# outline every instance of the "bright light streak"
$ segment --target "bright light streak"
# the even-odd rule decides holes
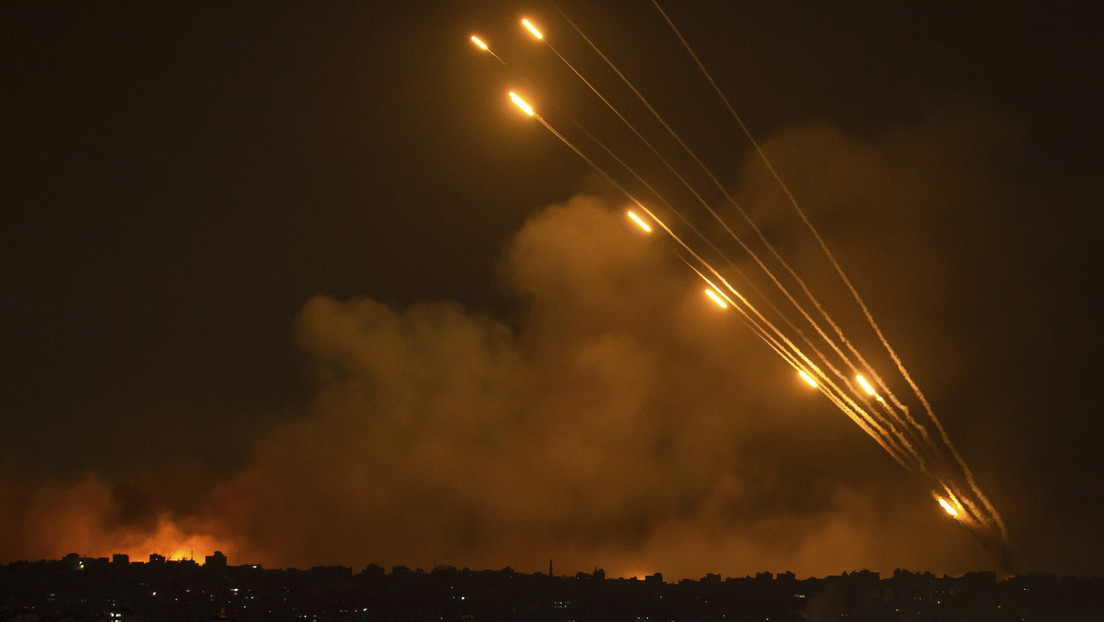
[[[475,45],[485,51],[489,51],[489,47],[476,36],[472,34],[471,40]]]
[[[643,230],[647,232],[651,232],[652,230],[648,224],[632,211],[628,211],[627,213],[629,217],[637,223]]]
[[[517,106],[523,110],[526,114],[530,116],[534,116],[535,114],[534,110],[521,98],[512,91],[508,93],[510,97]]]
[[[875,395],[875,390],[869,383],[862,375],[857,375],[856,380],[865,392],[869,395]]]
[[[945,498],[939,497],[938,500],[940,504],[947,513],[952,516],[956,517],[958,513],[957,509],[952,506]]]
[[[522,19],[522,23],[531,33],[535,38],[539,39],[543,39],[543,36],[539,30],[530,22],[526,19]]]
[[[803,370],[799,370],[799,374],[802,379],[812,387],[815,388],[818,386],[816,381],[808,374]]]
[[[705,292],[719,307],[723,308],[727,308],[727,303],[712,289],[706,288]]]

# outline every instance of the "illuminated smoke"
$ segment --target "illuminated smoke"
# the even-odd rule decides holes
[[[834,282],[841,283],[865,321],[864,332],[872,332],[880,348],[874,351],[858,347],[822,302],[824,294],[815,294],[809,284],[817,284],[795,268],[703,160],[668,123],[634,84],[562,10],[556,9],[577,34],[614,73],[695,165],[696,172],[705,175],[724,198],[729,218],[723,217],[617,107],[550,43],[547,47],[620,119],[623,124],[693,196],[699,205],[680,203],[661,194],[592,133],[573,122],[590,140],[583,148],[542,117],[537,117],[543,126],[626,195],[628,200],[653,216],[640,197],[629,192],[615,177],[626,173],[641,183],[655,200],[690,228],[682,234],[663,228],[684,252],[679,258],[711,286],[705,293],[721,308],[735,307],[744,323],[792,367],[818,366],[821,392],[908,471],[930,486],[947,490],[965,512],[961,520],[996,557],[1004,570],[1008,570],[1007,535],[1002,518],[982,491],[924,395],[889,342],[839,261],[760,145],[752,135],[676,26],[655,2],[664,19],[727,108],[803,226],[803,233],[816,242],[822,263],[832,268]],[[750,259],[761,285],[752,284],[754,303],[739,292],[728,282],[734,273],[748,280],[748,275],[737,268],[736,259]],[[690,223],[689,209],[703,209],[727,235],[713,241]],[[586,153],[596,146],[624,169],[613,173]],[[867,359],[884,355],[892,362],[877,372]],[[862,393],[853,391],[846,376],[852,373]],[[730,219],[749,229],[739,234],[729,223]],[[526,19],[522,22],[538,39],[543,37]],[[717,244],[735,243],[737,250],[722,251]],[[515,102],[532,115],[531,110],[512,93]],[[855,372],[861,368],[871,379]],[[862,394],[874,397],[873,405]],[[899,380],[886,376],[891,370]]]

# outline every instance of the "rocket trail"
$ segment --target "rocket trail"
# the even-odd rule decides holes
[[[788,186],[767,157],[765,153],[744,122],[687,41],[657,1],[653,0],[653,4],[676,36],[726,107],[751,145],[803,222],[812,235],[862,311],[866,319],[893,360],[900,372],[923,405],[926,412],[938,428],[942,429],[925,397],[909,374],[877,324],[865,303],[815,227],[802,209]],[[897,406],[903,410],[910,423],[922,433],[926,435],[926,430],[913,421],[901,403],[895,398],[881,379],[876,377],[876,381],[893,400]],[[845,338],[845,343],[867,368],[871,369]],[[950,443],[949,439],[943,434],[945,442]],[[965,464],[959,459],[961,466],[965,469]]]
[[[800,218],[812,235],[861,310],[866,320],[893,361],[900,373],[922,405],[928,418],[938,431],[940,439],[962,471],[973,494],[977,496],[1004,541],[1007,537],[1005,527],[999,514],[978,487],[972,473],[967,466],[935,414],[930,404],[899,358],[875,320],[864,301],[819,233],[800,206],[790,189],[768,158],[741,118],[676,26],[656,0],[652,2],[722,101]],[[901,409],[906,420],[929,441],[926,429],[921,426],[909,415],[907,410],[894,398],[896,405]],[[878,383],[888,395],[892,396],[884,382],[876,376]],[[855,355],[859,356],[850,343],[844,340]]]
[[[524,112],[529,116],[535,116],[534,110],[519,96],[515,92],[509,92],[509,96],[514,103]]]
[[[825,341],[829,343],[841,358],[848,359],[801,306],[751,248],[729,228],[726,222],[710,207],[708,203],[686,179],[635,127],[620,111],[527,20],[522,20],[523,25],[536,37],[543,40],[549,48],[623,123],[663,164],[683,185],[760,267],[816,330]],[[590,46],[633,91],[639,99],[685,150],[705,171],[719,188],[719,183],[716,178],[684,142],[658,114],[637,89],[563,11],[556,7],[564,18]],[[588,131],[580,126],[585,133],[672,211],[734,269],[735,265],[716,246],[697,230],[679,210],[675,210],[667,200],[619,157],[611,151]],[[752,281],[748,280],[752,287],[787,324],[804,339],[809,346],[814,347],[804,333],[794,325]],[[731,203],[739,209],[734,200],[721,188]],[[854,369],[855,365],[847,360],[848,366]],[[817,352],[826,364],[828,360]]]
[[[805,355],[767,320],[737,291],[721,276],[717,274],[720,286],[687,261],[688,266],[698,274],[710,287],[709,296],[716,301],[716,294],[720,294],[731,306],[740,312],[745,323],[778,354],[804,376],[803,366],[817,369]],[[885,422],[874,416],[855,401],[838,385],[826,376],[822,375],[824,383],[821,391],[865,432],[870,436],[904,468],[912,474],[923,466],[912,454],[911,445],[897,433],[891,435]],[[736,300],[725,294],[726,289]],[[707,268],[715,272],[707,263]]]
[[[663,156],[659,155],[653,147],[604,96],[555,50],[556,55],[600,97],[617,115],[687,188],[705,209],[746,252],[825,342],[855,371],[861,366],[874,376],[872,368],[848,341],[839,327],[831,318],[794,269],[777,251],[746,212],[732,196],[709,168],[662,117],[628,78],[568,16],[553,3],[553,6],[591,48],[616,74],[683,150],[709,178],[730,204],[735,207],[758,238],[795,282],[836,334],[841,343],[857,358],[858,364],[851,361],[796,299],[764,262],[728,224]],[[883,387],[884,392],[890,394],[888,387]]]
[[[488,53],[502,64],[505,65],[506,63],[496,54],[491,50],[488,45],[484,42],[476,35],[472,35],[470,39],[475,46],[483,51]]]
[[[662,195],[654,186],[583,126],[563,115],[644,188],[697,238],[693,245],[677,233],[590,156],[547,121],[514,91],[508,95],[526,115],[531,116],[627,197],[636,207],[626,215],[645,231],[661,230],[673,244],[675,254],[708,285],[704,294],[722,309],[734,309],[741,321],[773,351],[884,449],[898,464],[929,486],[935,501],[953,518],[964,525],[1007,571],[1010,564],[1005,526],[998,512],[983,493],[928,402],[892,347],[843,269],[786,184],[696,54],[657,0],[652,2],[726,108],[861,311],[864,318],[925,414],[926,425],[912,415],[909,406],[895,395],[890,386],[831,317],[803,279],[704,162],[669,125],[628,78],[565,13],[553,4],[562,17],[633,93],[639,101],[734,208],[771,260],[814,311],[809,311],[768,264],[712,207],[693,184],[593,84],[553,46],[533,22],[524,18],[520,23],[534,38],[543,42],[620,120],[749,257],[771,285],[766,293],[684,214],[685,209]],[[772,318],[768,318],[712,264],[719,257],[733,274],[740,275],[756,303],[762,303]],[[472,36],[472,43],[501,61],[479,37]],[[796,321],[812,328],[815,336],[809,335],[790,318],[796,313]],[[775,295],[786,299],[785,311],[773,302]],[[708,259],[694,246],[700,244],[707,248]]]
[[[521,22],[524,27],[537,39],[543,39],[543,34],[527,19],[522,19]]]
[[[643,220],[632,211],[628,211],[627,214],[630,218],[640,226],[644,231],[648,232],[652,231],[651,227]]]

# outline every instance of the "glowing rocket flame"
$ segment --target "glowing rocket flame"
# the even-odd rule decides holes
[[[518,95],[511,91],[509,94],[510,97],[517,106],[523,110],[526,114],[530,116],[534,116],[535,114],[534,110],[523,100]]]
[[[957,509],[950,504],[945,498],[939,497],[938,500],[940,504],[947,513],[953,517],[957,517],[958,513]]]
[[[652,230],[648,224],[632,211],[628,211],[627,215],[640,226],[643,230],[647,232],[651,232]]]
[[[489,47],[476,36],[472,34],[471,40],[475,45],[485,51],[489,51]]]
[[[712,289],[706,288],[705,292],[719,307],[723,308],[727,308],[727,303]]]
[[[526,19],[522,19],[522,23],[531,33],[535,38],[539,39],[543,39],[543,36],[539,30],[530,22]]]
[[[1010,563],[1005,526],[999,514],[975,484],[972,475],[936,417],[926,399],[903,366],[871,315],[862,299],[813,226],[795,200],[789,195],[791,203],[820,245],[828,261],[842,279],[865,316],[881,344],[896,364],[896,368],[912,390],[928,416],[936,434],[932,434],[924,424],[915,420],[909,413],[909,408],[899,401],[890,388],[891,382],[884,382],[876,377],[879,390],[887,391],[885,397],[878,395],[874,386],[861,375],[856,375],[852,385],[846,387],[846,379],[841,377],[845,385],[841,390],[828,375],[818,373],[817,368],[791,340],[787,333],[759,314],[749,302],[742,296],[704,259],[691,246],[684,242],[661,221],[652,216],[649,211],[637,202],[642,212],[652,217],[646,222],[630,211],[629,216],[647,231],[657,226],[668,234],[690,255],[703,266],[701,270],[686,259],[687,265],[708,283],[704,293],[720,307],[725,310],[730,304],[743,314],[752,328],[777,352],[793,365],[805,381],[815,388],[819,388],[817,382],[811,374],[819,374],[815,377],[826,382],[826,389],[820,390],[842,410],[898,462],[909,471],[937,479],[943,484],[943,495],[933,492],[934,497],[945,511],[957,521],[971,529],[985,548],[995,555],[1003,571],[1010,571]],[[533,116],[566,145],[631,198],[636,201],[617,181],[596,164],[582,151],[561,135],[540,117],[515,93],[511,92],[510,97],[526,114]],[[743,122],[670,19],[659,9],[663,16],[722,100],[727,105],[734,119],[757,150],[759,145],[744,126]],[[744,246],[752,258],[756,260],[777,287],[794,305],[802,316],[816,327],[817,322],[811,317],[809,312],[791,296],[789,291],[748,247]],[[642,103],[651,110],[657,121],[664,126],[674,139],[680,143],[688,155],[697,160],[697,156],[684,144],[682,140],[652,108],[645,99],[607,58],[607,63],[636,94]],[[560,56],[561,60],[609,106],[613,111],[647,146],[652,147],[628,120],[618,112],[578,70]],[[760,239],[804,289],[804,284],[763,235],[749,216],[737,205],[737,209],[742,213]],[[829,336],[818,328],[820,334],[843,360],[843,368],[855,369],[853,361],[833,341]],[[838,374],[837,367],[829,359],[830,354],[818,350],[819,346],[806,339],[815,356],[824,362],[825,366]],[[728,227],[723,218],[713,211],[703,199],[703,207],[713,215],[718,222],[735,241],[743,245],[742,239]],[[839,327],[821,308],[820,303],[805,290],[814,306],[820,311],[823,318],[839,335],[842,340],[846,342]],[[543,40],[543,35],[528,19],[521,19],[521,23],[537,40]],[[699,161],[704,172],[724,195],[731,200],[723,186],[706,166]],[[872,413],[865,410],[873,405],[853,389],[859,388],[880,405]],[[698,192],[673,168],[668,163],[668,167],[699,200]],[[582,31],[576,26],[575,29],[597,54],[605,57]],[[759,154],[767,168],[774,174],[774,168],[760,149]],[[776,173],[775,176],[785,194],[790,195],[788,187]],[[629,168],[625,166],[641,182],[647,187],[647,182]],[[606,148],[606,152],[624,166],[619,157]],[[865,365],[857,351],[851,346],[851,352]],[[953,481],[943,483],[945,477],[957,480],[961,478],[965,482]],[[664,159],[656,149],[652,148],[653,153],[666,163]],[[707,277],[706,272],[716,276],[716,283]],[[561,10],[560,12],[569,24],[575,25]],[[789,325],[799,332],[797,328],[782,314]],[[729,291],[734,297],[726,297],[724,291]],[[712,246],[711,242],[702,236],[705,242]],[[605,148],[603,144],[594,139],[598,145]],[[800,367],[805,367],[809,372],[803,371]],[[472,38],[476,45],[481,43]],[[867,402],[862,405],[855,402]],[[552,51],[559,55],[553,47]],[[919,433],[913,432],[914,427]]]
[[[856,380],[863,390],[869,395],[875,395],[875,390],[869,383],[862,375],[856,375]]]

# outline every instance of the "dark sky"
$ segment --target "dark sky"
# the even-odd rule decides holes
[[[234,562],[306,566],[325,564],[542,568],[550,557],[568,573],[603,566],[615,576],[660,570],[671,577],[792,570],[806,577],[865,567],[958,573],[995,566],[969,533],[940,513],[926,490],[831,404],[791,382],[792,371],[740,323],[703,305],[697,279],[657,239],[639,236],[622,218],[626,199],[545,129],[513,108],[504,92],[519,88],[566,135],[573,119],[595,132],[664,190],[672,186],[583,84],[516,23],[525,15],[543,26],[550,42],[601,90],[624,94],[617,81],[550,4],[492,3],[5,3],[0,28],[0,219],[3,431],[0,455],[0,561],[92,554],[226,550]],[[1007,524],[1020,570],[1104,573],[1101,363],[1101,89],[1100,15],[1090,3],[739,3],[681,2],[667,9],[821,232]],[[843,326],[863,325],[731,118],[649,2],[564,2],[559,6],[616,63],[804,274],[819,284]],[[509,64],[505,68],[467,42],[475,32]],[[644,111],[632,121],[656,130]]]

